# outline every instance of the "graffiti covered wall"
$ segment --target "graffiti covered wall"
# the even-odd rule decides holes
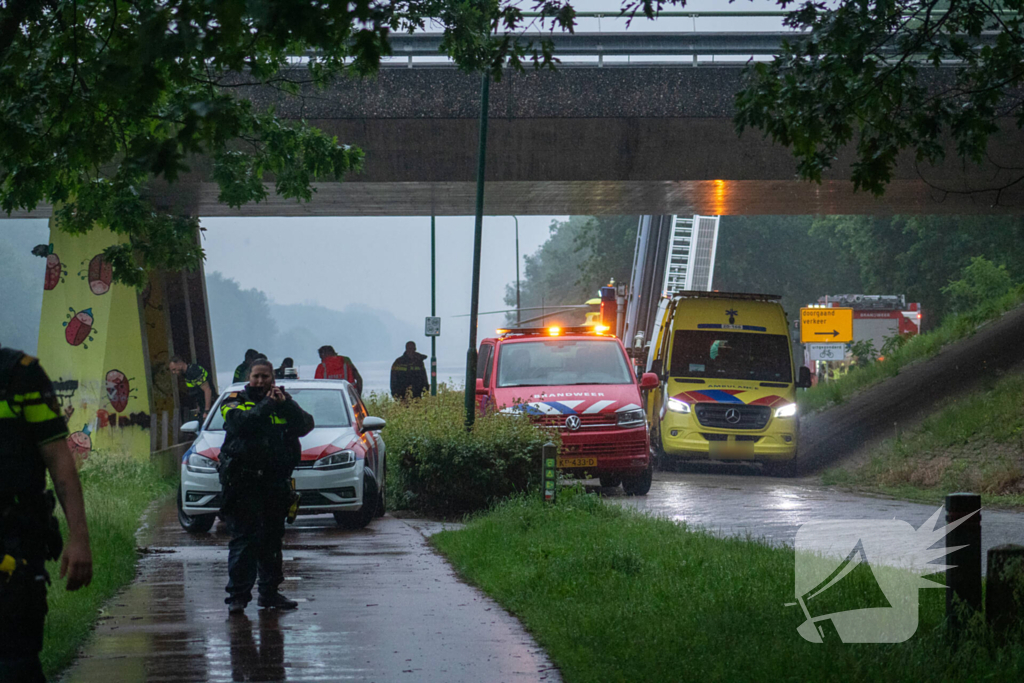
[[[50,243],[46,251],[47,264],[39,338],[38,357],[51,379],[65,411],[73,409],[69,421],[69,445],[78,458],[85,459],[94,451],[111,451],[146,458],[151,450],[149,385],[139,295],[134,288],[112,283],[110,266],[102,258],[104,248],[120,242],[121,238],[106,230],[96,229],[83,236],[71,236],[56,230],[51,220]]]

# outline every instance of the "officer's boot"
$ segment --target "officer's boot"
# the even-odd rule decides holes
[[[296,609],[298,606],[298,602],[288,599],[279,592],[275,592],[268,595],[259,594],[258,601],[258,606],[262,608],[270,608],[286,610]]]

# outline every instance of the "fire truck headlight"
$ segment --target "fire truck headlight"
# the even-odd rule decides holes
[[[797,412],[797,404],[791,403],[776,409],[775,413],[775,417],[780,418],[787,418],[794,417]]]
[[[691,412],[691,406],[687,403],[673,398],[669,398],[667,404],[668,409],[674,412],[687,414]]]

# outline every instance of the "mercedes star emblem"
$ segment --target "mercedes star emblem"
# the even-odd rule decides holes
[[[566,418],[565,424],[566,428],[572,431],[578,430],[581,426],[581,418],[577,415],[571,415]]]
[[[741,418],[739,410],[733,408],[729,408],[725,413],[725,418],[728,423],[733,424],[737,424]]]

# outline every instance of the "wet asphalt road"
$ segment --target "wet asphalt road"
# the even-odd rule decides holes
[[[751,536],[778,545],[792,546],[800,525],[813,521],[858,520],[903,520],[918,528],[935,513],[937,507],[895,500],[844,493],[816,484],[814,480],[786,479],[734,473],[657,472],[650,493],[642,498],[622,495],[621,488],[601,490],[607,500],[707,530],[722,536]],[[988,548],[1005,543],[1024,544],[1024,512],[982,509],[982,558],[984,564]],[[826,538],[815,549],[825,551],[829,545]]]
[[[218,532],[191,537],[179,529],[173,502],[160,510],[149,533],[139,542],[147,547],[136,581],[109,604],[83,654],[63,679],[68,683],[120,683],[168,681],[317,681],[440,682],[559,681],[559,673],[518,622],[480,592],[459,581],[442,558],[431,551],[419,531],[392,516],[375,520],[366,531],[340,531],[329,516],[301,518],[285,535],[285,581],[281,592],[301,602],[293,613],[258,610],[254,599],[243,616],[228,617],[224,603],[228,536]]]

